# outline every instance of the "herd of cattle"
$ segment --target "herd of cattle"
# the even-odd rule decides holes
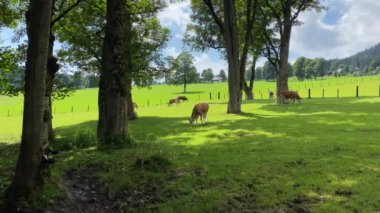
[[[206,123],[206,118],[209,108],[209,104],[207,103],[197,103],[193,108],[191,116],[189,119],[188,119],[191,125],[195,122],[193,121],[197,122],[199,117],[200,117],[201,123],[204,124]],[[284,104],[289,102],[287,101],[292,101],[293,103],[297,100],[300,104],[301,103],[301,98],[297,91],[279,91],[281,92],[277,93],[278,103],[282,103]],[[179,104],[182,102],[190,100],[185,96],[178,96],[178,97],[170,99],[168,103],[168,106],[172,106],[175,104]],[[269,97],[270,99],[274,99],[274,93],[273,91],[269,91]],[[133,101],[133,105],[136,109],[138,107],[136,103],[134,102]]]

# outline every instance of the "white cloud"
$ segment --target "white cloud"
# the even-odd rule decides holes
[[[182,3],[169,4],[169,6],[164,10],[158,14],[158,17],[162,25],[167,27],[171,29],[175,28],[179,28],[181,33],[185,31],[186,27],[187,24],[191,22],[190,15],[191,11],[190,10],[189,3],[187,2],[180,2]]]
[[[308,12],[301,14],[300,19],[304,24],[298,27],[293,28],[290,51],[296,55],[310,57],[340,58],[347,57],[374,45],[380,42],[379,36],[380,32],[380,26],[376,23],[380,18],[380,1],[366,0],[341,0],[335,1],[329,0],[325,0],[327,7],[336,10],[340,3],[344,10],[339,20],[333,25],[324,23],[323,20],[328,11],[323,11],[322,13]]]
[[[219,74],[220,70],[223,69],[224,69],[227,74],[227,64],[225,60],[219,59],[214,60],[210,58],[208,54],[204,53],[203,53],[198,56],[194,56],[195,60],[194,64],[197,69],[197,70],[200,74],[204,69],[210,68],[212,69],[214,74],[216,75]]]
[[[165,48],[164,53],[165,55],[174,57],[175,59],[180,53],[180,51],[176,51],[178,50],[173,46]]]

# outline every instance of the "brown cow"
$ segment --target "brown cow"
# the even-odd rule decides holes
[[[191,117],[189,119],[190,124],[193,124],[195,120],[197,123],[198,117],[201,117],[201,121],[203,125],[204,124],[206,123],[206,117],[208,112],[209,106],[209,104],[207,103],[199,103],[194,106]]]
[[[188,101],[188,98],[185,96],[178,96],[177,99],[184,101]]]
[[[291,100],[293,101],[293,104],[297,99],[300,104],[301,104],[301,98],[298,93],[299,92],[293,91],[281,91],[278,97],[280,98],[282,103],[285,103],[285,101],[290,99]]]
[[[180,102],[181,101],[177,98],[172,98],[174,99],[170,99],[168,103],[168,106],[173,106],[174,102],[175,103],[179,104]]]

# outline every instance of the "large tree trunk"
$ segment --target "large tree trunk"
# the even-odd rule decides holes
[[[100,76],[98,101],[99,109],[98,137],[101,142],[117,137],[126,135],[127,131],[127,103],[128,93],[127,89],[126,62],[127,61],[125,49],[126,47],[125,42],[126,12],[125,10],[126,0],[107,0],[106,28],[103,46],[102,61],[102,68]]]
[[[223,0],[224,4],[224,22],[225,26],[224,39],[226,47],[227,56],[228,62],[228,77],[229,93],[229,97],[228,108],[227,113],[233,113],[237,114],[241,112],[241,91],[240,80],[239,57],[239,46],[237,29],[237,25],[235,5],[235,0]]]
[[[28,11],[26,13],[28,44],[25,81],[24,107],[22,137],[19,156],[17,162],[15,174],[11,184],[6,193],[7,203],[12,208],[19,200],[22,197],[30,195],[42,182],[41,164],[42,160],[43,122],[44,107],[44,103],[46,68],[46,63],[48,55],[48,47],[51,18],[52,4],[52,0],[31,0]]]
[[[281,36],[280,43],[280,58],[278,66],[278,71],[276,76],[277,84],[277,93],[278,95],[280,91],[287,91],[288,89],[288,80],[289,72],[288,68],[289,68],[288,64],[289,54],[290,40],[292,27],[291,16],[291,11],[290,6],[289,8],[284,14],[284,20],[283,35]],[[279,103],[283,102],[278,98],[277,101]]]

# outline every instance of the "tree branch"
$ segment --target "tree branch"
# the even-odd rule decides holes
[[[53,27],[57,21],[58,22],[60,20],[68,13],[77,6],[80,5],[78,4],[84,0],[77,0],[76,2],[60,14],[55,18],[53,19],[51,23],[51,27]]]
[[[211,15],[218,26],[222,34],[224,34],[225,30],[224,28],[224,24],[222,20],[216,13],[213,5],[212,0],[203,0],[203,1],[207,6]]]

